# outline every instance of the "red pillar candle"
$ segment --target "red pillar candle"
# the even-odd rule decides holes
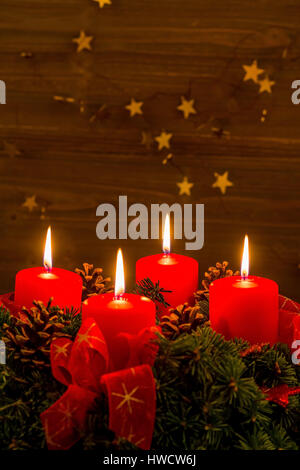
[[[51,243],[51,230],[49,226],[46,240],[44,256],[44,267],[36,267],[22,270],[17,273],[15,283],[15,291],[14,302],[18,305],[30,308],[33,306],[33,301],[36,300],[42,301],[46,305],[50,298],[53,297],[52,306],[58,306],[63,309],[72,307],[80,311],[81,306],[82,288],[82,280],[80,276],[73,272],[58,268],[52,268]]]
[[[175,254],[170,252],[170,220],[168,214],[165,219],[163,250],[164,253],[145,257],[138,260],[136,264],[136,283],[148,277],[155,284],[158,280],[161,287],[172,292],[163,294],[166,301],[171,307],[175,307],[186,302],[193,303],[194,299],[194,294],[198,288],[198,263],[195,259],[183,255]],[[165,312],[169,308],[160,308],[161,312]]]
[[[124,356],[128,351],[124,351],[124,345],[119,336],[121,332],[133,335],[138,334],[141,330],[147,327],[153,327],[156,323],[156,308],[154,303],[148,297],[125,293],[124,271],[122,253],[119,249],[117,257],[115,292],[92,296],[83,302],[82,311],[82,319],[93,317],[104,335],[109,351],[112,369],[118,369],[124,362]]]
[[[242,263],[241,276],[235,276],[219,279],[211,283],[209,294],[209,307],[211,327],[227,339],[236,338],[242,338],[253,344],[265,342],[273,344],[278,341],[279,310],[278,305],[278,286],[274,281],[260,277],[248,275],[249,260],[248,247],[248,238],[246,235],[245,239],[243,259]]]

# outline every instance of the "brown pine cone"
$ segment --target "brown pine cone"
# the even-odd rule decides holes
[[[205,279],[202,280],[202,289],[198,290],[194,295],[197,303],[202,300],[208,300],[209,296],[209,287],[212,282],[218,279],[226,277],[235,276],[240,274],[239,270],[234,272],[230,269],[227,269],[229,264],[227,261],[223,261],[223,263],[217,262],[216,265],[208,268],[208,272],[204,272]]]
[[[190,333],[195,330],[196,330],[198,326],[206,324],[209,325],[208,318],[205,314],[201,312],[201,307],[198,305],[193,306],[189,306],[187,302],[175,308],[170,308],[168,314],[162,316],[160,320],[160,326],[161,326],[163,335],[169,339],[176,339],[180,334],[185,332]]]
[[[93,264],[83,263],[83,269],[76,268],[75,272],[80,275],[83,281],[82,300],[86,300],[86,299],[91,296],[114,291],[113,290],[113,287],[108,283],[112,282],[110,277],[104,278],[102,274],[103,270],[102,268],[94,268]]]
[[[70,337],[70,335],[61,332],[70,322],[60,309],[51,309],[51,299],[45,308],[43,302],[33,301],[34,306],[29,310],[24,307],[18,317],[11,316],[10,321],[10,325],[4,325],[4,334],[3,338],[8,352],[13,351],[15,360],[20,360],[24,365],[40,369],[50,367],[50,347],[52,340],[58,337]]]

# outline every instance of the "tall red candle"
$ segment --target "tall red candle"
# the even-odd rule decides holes
[[[273,344],[278,341],[279,310],[278,305],[278,286],[274,281],[260,277],[248,275],[249,258],[248,251],[248,238],[246,235],[245,240],[241,276],[235,276],[219,279],[211,283],[209,294],[209,307],[211,327],[227,339],[235,338],[242,338],[253,344],[265,342]]]
[[[36,267],[22,270],[17,273],[15,283],[15,291],[14,302],[18,305],[30,308],[33,306],[33,301],[36,300],[42,301],[46,305],[50,298],[53,297],[52,305],[62,308],[72,308],[80,310],[81,306],[82,288],[82,280],[80,276],[73,272],[58,268],[52,268],[51,243],[51,230],[49,226],[47,234],[44,257],[44,267]]]
[[[101,330],[107,343],[111,362],[111,368],[118,369],[124,364],[124,356],[129,352],[124,349],[124,344],[120,339],[120,334],[123,333],[134,335],[138,334],[143,328],[155,326],[156,320],[156,308],[154,303],[148,297],[125,293],[124,271],[122,253],[119,249],[117,259],[116,279],[115,286],[115,292],[90,297],[83,303],[82,310],[82,318],[93,317]]]
[[[165,221],[163,249],[164,253],[144,257],[138,260],[136,264],[136,283],[148,277],[155,284],[158,280],[161,287],[172,292],[163,294],[166,301],[171,307],[175,307],[185,302],[193,302],[194,298],[194,294],[198,288],[198,263],[195,259],[183,255],[175,254],[170,252],[170,222],[168,214]],[[169,309],[161,308],[162,313]]]

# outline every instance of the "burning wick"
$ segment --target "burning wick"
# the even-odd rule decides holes
[[[241,268],[241,275],[244,280],[248,277],[249,273],[249,244],[248,237],[249,236],[245,235],[244,244],[243,254]]]
[[[163,243],[163,250],[164,254],[169,254],[170,252],[170,219],[169,214],[166,214],[165,222],[164,226]]]
[[[117,253],[116,273],[115,284],[115,292],[114,290],[115,295],[115,299],[120,300],[125,291],[125,284],[124,267],[123,258],[121,249],[119,249]]]
[[[52,257],[51,238],[51,227],[49,226],[47,233],[45,246],[44,255],[44,265],[45,269],[48,273],[51,272],[52,268]]]

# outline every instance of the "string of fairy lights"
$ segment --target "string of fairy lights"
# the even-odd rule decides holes
[[[179,196],[191,196],[196,183],[191,181],[182,169],[176,165],[174,155],[172,151],[172,145],[173,133],[169,130],[162,128],[160,134],[154,136],[150,130],[143,130],[140,143],[148,150],[155,144],[158,153],[162,155],[162,165],[170,164],[177,169],[181,176],[182,180],[175,182]],[[264,69],[259,67],[256,59],[249,63],[242,65],[244,73],[243,82],[254,82],[257,86],[257,90],[258,94],[266,93],[271,94],[275,81],[270,78]],[[177,112],[185,120],[191,119],[190,117],[198,114],[197,104],[191,96],[183,95],[178,98]],[[69,39],[75,44],[77,54],[83,54],[92,53],[94,36],[88,35],[84,29],[81,29],[77,36]],[[228,170],[221,172],[214,172],[213,176],[215,180],[211,182],[211,187],[219,191],[223,196],[227,194],[228,188],[234,187],[234,182],[230,179]],[[144,115],[144,102],[133,96],[125,106],[130,119],[134,119]],[[46,208],[43,204],[39,204],[37,194],[32,194],[27,196],[21,206],[30,212],[39,209],[41,220],[45,217]],[[85,112],[85,102],[74,97],[68,96],[54,95],[53,100],[57,102],[61,102],[78,106],[80,112]],[[11,158],[18,158],[22,156],[22,151],[17,147],[15,143],[3,140],[3,153]],[[217,137],[230,139],[230,132],[220,127],[211,126],[211,133]],[[102,112],[106,111],[107,106],[104,103],[96,112],[89,116],[89,122],[93,122],[98,119]],[[111,0],[87,0],[97,3],[100,9],[113,6]],[[24,51],[19,55],[23,58],[30,59],[34,55],[29,51]],[[261,122],[266,121],[267,110],[263,109],[261,117]],[[209,124],[210,120],[204,124]],[[197,129],[203,128],[203,125]]]

